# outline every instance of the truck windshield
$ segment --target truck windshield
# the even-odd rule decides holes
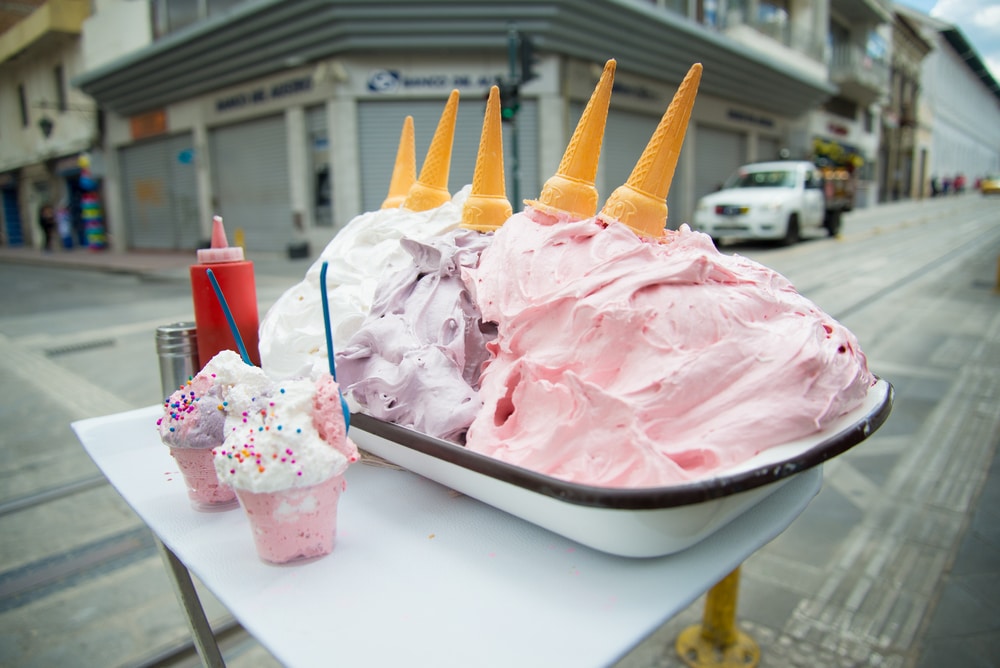
[[[795,177],[793,172],[784,170],[774,170],[776,171],[735,172],[723,186],[728,189],[739,188],[776,187],[795,188]]]

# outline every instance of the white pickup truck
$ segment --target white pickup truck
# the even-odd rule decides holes
[[[750,164],[741,167],[728,178],[721,189],[700,199],[693,217],[693,227],[708,234],[717,242],[721,239],[768,239],[779,240],[789,245],[797,242],[802,235],[814,232],[824,232],[833,236],[839,232],[842,208],[838,206],[828,205],[825,184],[821,170],[814,163],[807,161],[776,161]]]

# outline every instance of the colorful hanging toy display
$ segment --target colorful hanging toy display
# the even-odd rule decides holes
[[[81,155],[79,159],[79,165],[81,169],[79,184],[83,193],[81,197],[81,216],[83,220],[87,245],[90,250],[100,250],[106,248],[107,242],[103,217],[103,211],[100,199],[98,182],[91,175],[89,155]]]

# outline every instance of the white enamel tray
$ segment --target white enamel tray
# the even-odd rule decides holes
[[[352,415],[351,436],[359,447],[393,463],[582,544],[607,553],[630,557],[656,557],[674,553],[692,546],[735,519],[785,484],[792,476],[816,466],[863,441],[885,422],[891,410],[893,391],[889,382],[880,379],[870,390],[864,403],[819,433],[768,450],[717,477],[666,487],[631,489],[607,488],[570,483],[502,462],[465,448],[360,414]]]

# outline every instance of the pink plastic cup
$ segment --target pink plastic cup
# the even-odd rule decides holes
[[[259,557],[265,561],[279,564],[326,555],[333,551],[337,526],[337,510],[340,496],[345,487],[343,476],[337,475],[310,487],[295,488],[274,492],[253,492],[237,488],[236,493],[250,523],[254,541]]]
[[[217,477],[212,450],[207,448],[177,448],[171,447],[170,452],[178,464],[186,484],[189,498],[194,509],[204,511],[212,511],[233,508],[237,505],[235,492],[230,486],[220,483]]]

